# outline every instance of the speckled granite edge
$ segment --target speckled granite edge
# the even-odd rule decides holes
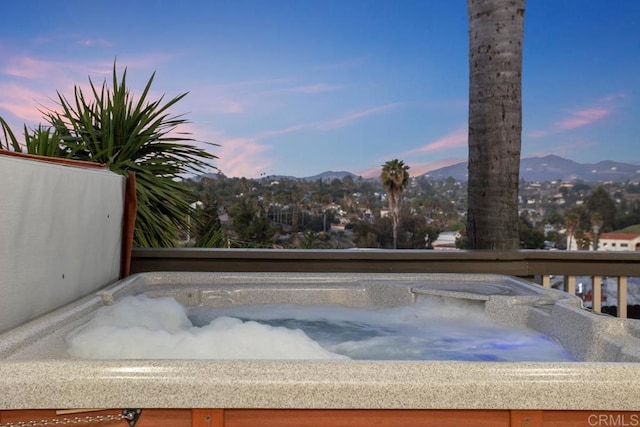
[[[304,362],[241,361],[221,362],[199,361],[56,361],[0,363],[1,388],[0,409],[44,408],[133,407],[156,408],[268,408],[459,409],[543,409],[592,410],[638,410],[640,406],[640,365],[615,363],[543,363],[393,362]]]

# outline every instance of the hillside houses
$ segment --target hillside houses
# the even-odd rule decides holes
[[[640,234],[636,233],[602,233],[599,237],[597,251],[640,251]],[[570,239],[569,250],[578,250],[578,245],[575,239]],[[589,235],[591,242],[588,250],[594,250],[593,245],[593,239]]]
[[[220,221],[228,234],[233,235],[235,224],[225,215],[232,205],[245,201],[246,208],[256,210],[255,216],[265,215],[279,234],[279,242],[289,239],[295,244],[295,235],[304,231],[329,232],[333,235],[352,239],[356,245],[384,245],[383,241],[388,213],[388,202],[378,179],[351,178],[313,181],[283,177],[272,177],[255,180],[221,177],[215,178],[189,182],[204,201],[208,196],[216,199],[221,216]],[[519,193],[519,215],[521,219],[522,247],[532,249],[539,248],[564,250],[568,244],[570,250],[576,250],[579,242],[582,248],[587,249],[592,237],[587,203],[596,188],[601,188],[615,205],[616,213],[610,213],[606,230],[620,230],[640,223],[640,185],[637,181],[596,183],[558,180],[535,182],[521,181]],[[467,193],[466,182],[457,181],[451,177],[440,180],[412,176],[411,184],[404,194],[403,207],[408,230],[405,234],[411,239],[410,248],[425,248],[426,227],[431,229],[427,246],[437,250],[450,250],[456,248],[456,239],[464,245],[464,234],[459,238],[454,230],[463,231],[466,223]],[[630,237],[602,234],[597,250],[638,250],[638,242],[635,235]],[[567,240],[565,218],[567,212],[578,209],[581,213],[581,221],[572,238]],[[624,230],[633,233],[639,230]]]

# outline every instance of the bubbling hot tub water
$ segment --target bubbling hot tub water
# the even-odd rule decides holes
[[[330,305],[261,304],[224,307],[200,307],[189,310],[170,297],[152,298],[139,295],[126,297],[110,306],[102,307],[87,324],[67,336],[68,351],[73,356],[83,358],[112,359],[346,359],[369,360],[453,360],[476,361],[571,361],[576,359],[562,347],[543,335],[526,328],[496,325],[485,318],[482,302],[421,295],[414,304],[388,308],[359,308]]]

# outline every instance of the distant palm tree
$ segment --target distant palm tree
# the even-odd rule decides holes
[[[403,192],[407,188],[409,180],[409,175],[408,170],[411,168],[401,160],[395,159],[382,164],[381,181],[387,193],[393,228],[393,247],[397,249],[397,233],[400,214],[400,209]]]
[[[565,220],[565,224],[567,239],[567,250],[570,250],[571,246],[571,240],[575,233],[579,223],[579,215],[574,212],[570,212],[566,214]]]
[[[522,122],[521,91],[522,50],[525,0],[468,0],[469,36],[469,117],[468,209],[467,224],[468,245],[469,249],[516,249],[520,248],[518,208],[518,193]]]
[[[591,215],[591,225],[593,233],[593,250],[596,251],[598,250],[600,234],[604,221],[601,214],[598,212],[593,212]]]

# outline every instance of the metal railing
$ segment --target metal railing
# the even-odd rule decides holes
[[[131,273],[151,271],[261,272],[417,273],[449,273],[502,274],[522,277],[538,281],[542,286],[551,287],[551,277],[562,276],[566,292],[576,294],[576,277],[587,276],[592,278],[592,291],[593,311],[600,312],[602,301],[602,277],[617,278],[618,317],[627,317],[627,277],[640,277],[640,252],[548,251],[527,250],[513,251],[454,251],[410,250],[286,250],[264,249],[199,249],[191,248],[169,249],[137,249],[132,251]]]

